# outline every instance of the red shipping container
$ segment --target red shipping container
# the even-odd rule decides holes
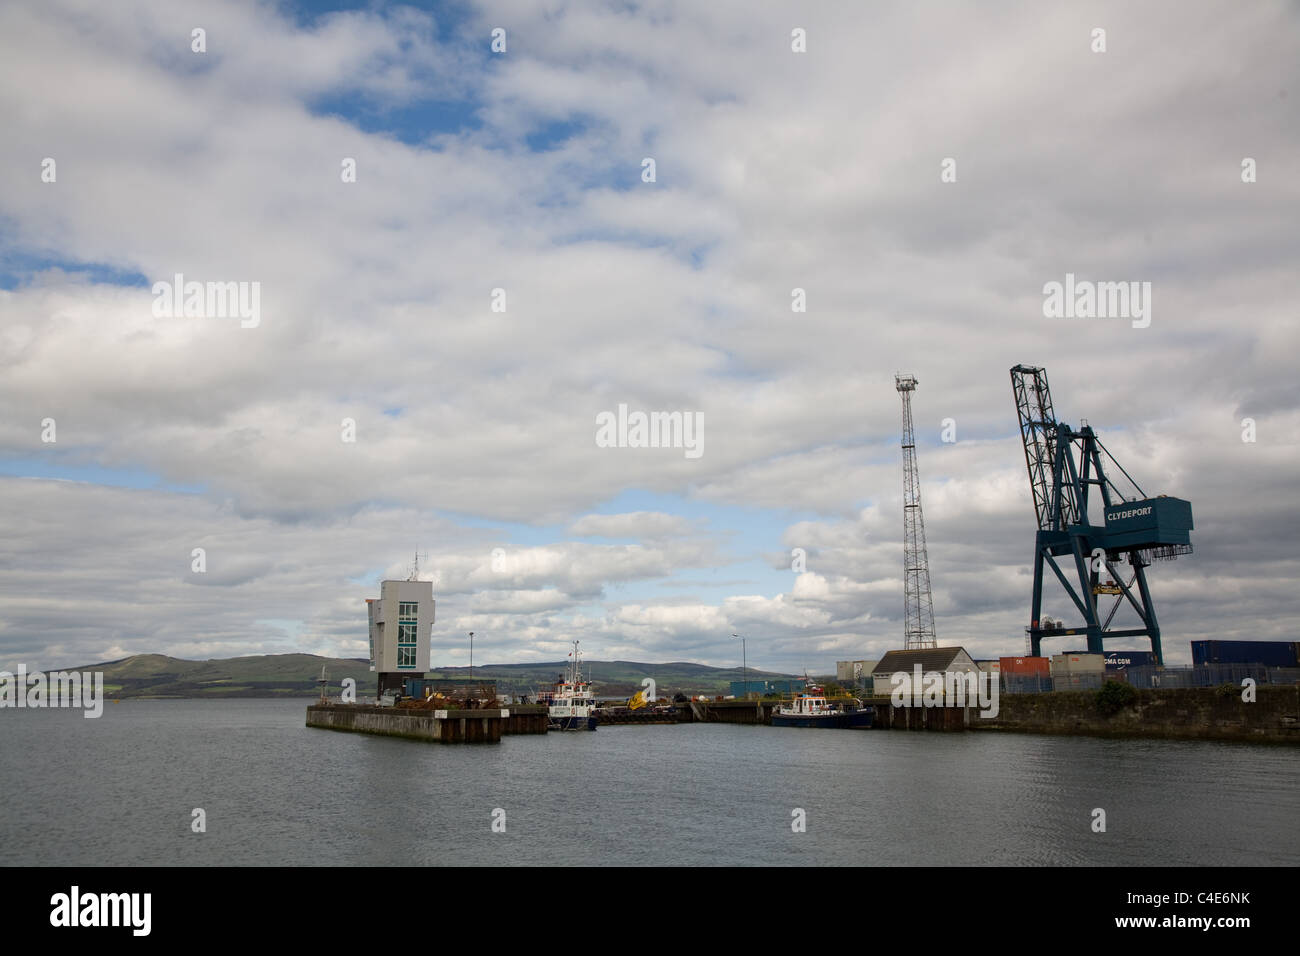
[[[1050,659],[1046,657],[1003,657],[999,658],[1001,674],[1007,675],[1048,677],[1050,672]]]

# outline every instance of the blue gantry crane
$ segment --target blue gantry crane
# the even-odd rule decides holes
[[[1038,524],[1035,545],[1033,597],[1029,633],[1031,655],[1040,656],[1042,638],[1086,634],[1088,652],[1104,652],[1104,639],[1148,636],[1156,662],[1163,663],[1159,628],[1145,572],[1154,560],[1170,560],[1191,552],[1192,511],[1189,501],[1167,496],[1148,497],[1107,450],[1085,419],[1078,430],[1056,420],[1046,373],[1044,368],[1016,365],[1010,371]],[[1085,621],[1083,627],[1066,627],[1062,621],[1048,621],[1041,616],[1045,568],[1050,568]],[[1117,612],[1126,599],[1140,618],[1138,627],[1110,629]],[[1106,460],[1135,488],[1136,497],[1126,497],[1106,474]],[[1098,600],[1113,596],[1115,600],[1103,619]],[[1126,584],[1121,571],[1126,563],[1131,574]],[[1073,576],[1061,568],[1072,558]]]

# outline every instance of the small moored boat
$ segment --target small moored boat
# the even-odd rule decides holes
[[[592,696],[591,683],[582,679],[580,665],[579,642],[575,641],[569,671],[556,682],[552,691],[539,695],[539,701],[548,704],[548,730],[572,730],[593,731],[597,728],[596,703]]]
[[[867,728],[872,726],[874,712],[871,707],[862,707],[852,710],[842,709],[832,704],[820,692],[820,688],[810,687],[806,692],[795,697],[792,703],[775,708],[772,717],[772,726],[783,727]]]

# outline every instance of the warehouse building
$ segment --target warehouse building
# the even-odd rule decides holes
[[[888,696],[894,688],[893,675],[904,672],[911,680],[918,665],[922,674],[938,673],[943,675],[947,686],[948,675],[973,674],[978,675],[981,670],[973,658],[961,647],[940,647],[909,650],[896,650],[887,652],[876,665],[872,673],[874,692],[877,696]]]

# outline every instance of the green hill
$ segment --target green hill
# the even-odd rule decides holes
[[[114,698],[201,698],[302,697],[315,696],[318,690],[316,681],[324,665],[331,686],[336,692],[342,678],[350,677],[356,680],[359,694],[373,694],[377,685],[366,660],[329,658],[307,654],[263,655],[201,661],[194,661],[153,654],[147,654],[83,667],[76,670],[104,672],[105,693]]]
[[[260,655],[202,661],[183,660],[153,653],[78,668],[74,670],[104,672],[105,692],[113,698],[246,698],[313,697],[318,693],[317,681],[323,665],[333,694],[345,677],[356,679],[358,695],[373,696],[377,683],[365,659],[336,659],[307,654]],[[593,680],[597,697],[626,698],[642,688],[642,678],[653,678],[659,695],[727,694],[731,680],[742,680],[742,668],[715,668],[687,662],[660,663],[583,661],[584,675]],[[473,677],[497,683],[499,693],[530,694],[552,683],[566,668],[565,661],[536,663],[476,665]],[[446,667],[429,670],[431,678],[469,678],[469,667]],[[750,668],[747,673],[750,680],[789,676]]]
[[[719,668],[687,662],[649,663],[640,662],[583,660],[583,676],[593,681],[596,696],[602,698],[626,698],[642,689],[642,680],[648,677],[655,681],[657,693],[661,696],[706,694],[713,695],[730,693],[730,681],[740,681],[744,672],[750,680],[782,678],[790,676],[751,668]],[[499,693],[530,694],[553,683],[565,671],[566,661],[539,663],[475,665],[474,678],[496,681]],[[429,676],[442,678],[465,678],[469,676],[469,668],[431,668]]]

